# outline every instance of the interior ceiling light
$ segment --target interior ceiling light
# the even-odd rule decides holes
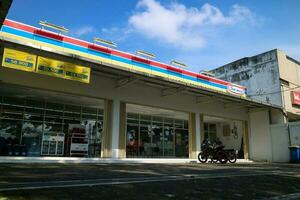
[[[61,32],[67,33],[69,30],[66,28],[62,26],[60,26],[44,21],[39,21],[39,24],[43,27],[47,27],[52,29],[57,30]]]

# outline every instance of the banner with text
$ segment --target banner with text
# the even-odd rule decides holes
[[[32,54],[20,51],[7,48],[5,48],[4,51],[2,63],[2,66],[9,68],[11,68],[25,71],[34,72],[36,69],[36,62],[37,56]]]
[[[36,72],[39,73],[62,78],[72,80],[88,83],[90,82],[90,68],[85,67],[71,63],[56,60],[39,56],[38,59]]]

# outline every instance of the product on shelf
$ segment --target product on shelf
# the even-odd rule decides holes
[[[67,153],[69,156],[82,157],[88,156],[88,149],[89,145],[88,136],[86,133],[86,131],[85,126],[78,124],[69,124],[69,131],[67,139],[67,145],[68,145],[67,149]]]
[[[64,151],[64,146],[65,134],[60,132],[55,132],[49,131],[43,133],[42,142],[41,155],[56,156],[62,156]]]

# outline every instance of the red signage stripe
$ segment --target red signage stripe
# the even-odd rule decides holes
[[[89,45],[88,48],[94,50],[109,54],[111,54],[111,50],[109,48],[100,46],[93,44],[94,45]]]
[[[133,56],[127,53],[122,52],[111,49],[112,54],[117,56],[129,59],[133,58],[131,57]]]
[[[29,25],[25,25],[20,23],[16,23],[16,22],[5,19],[3,23],[3,25],[18,29],[20,29],[28,32],[35,33],[33,32],[37,29],[36,28],[28,26]]]
[[[229,85],[230,83],[222,80],[211,77],[185,70],[176,68],[169,65],[160,63],[155,61],[149,60],[134,56],[128,53],[124,52],[117,51],[109,48],[93,44],[89,42],[82,41],[75,38],[68,37],[52,32],[43,30],[10,20],[6,19],[3,24],[10,27],[34,33],[42,36],[47,37],[66,42],[87,48],[106,53],[111,54],[128,59],[129,59],[150,65],[162,68],[179,73],[180,73],[201,79],[220,84],[225,85]],[[245,89],[246,87],[235,85],[235,86],[240,88]]]
[[[209,77],[202,74],[197,74],[197,78],[200,79],[206,80],[209,81],[210,80]]]
[[[183,69],[182,71],[181,69],[170,66],[168,66],[167,69],[174,72],[181,73],[182,73]]]
[[[91,43],[83,41],[68,37],[64,37],[63,40],[65,42],[66,42],[73,44],[77,44],[76,45],[88,48],[90,44]]]
[[[154,66],[162,68],[167,69],[169,65],[164,64],[160,63],[150,60],[150,64]]]
[[[146,59],[140,57],[134,56],[132,56],[132,61],[140,62],[148,65],[150,64],[150,61]]]
[[[34,33],[34,34],[39,35],[45,37],[46,37],[57,40],[61,41],[63,40],[63,36],[58,34],[58,33],[49,32],[41,29],[37,29],[39,30],[35,30]]]
[[[208,76],[209,81],[212,82],[224,85],[227,85],[231,83],[222,80],[211,77]]]

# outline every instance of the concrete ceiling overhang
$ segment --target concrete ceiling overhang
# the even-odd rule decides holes
[[[104,101],[101,99],[92,98],[75,95],[62,93],[59,92],[49,91],[38,89],[25,87],[2,83],[1,85],[0,83],[0,95],[11,97],[31,99],[43,101],[57,103],[74,105],[79,106],[84,106],[98,108],[104,109]]]
[[[187,85],[183,85],[179,83],[173,82],[160,78],[154,77],[148,74],[140,73],[133,72],[120,69],[119,67],[112,64],[103,64],[102,62],[89,59],[75,55],[71,55],[67,53],[54,51],[48,48],[46,49],[42,47],[32,46],[32,44],[23,43],[20,41],[8,41],[2,39],[1,43],[2,48],[7,47],[12,47],[21,50],[29,52],[37,53],[37,51],[39,55],[46,55],[57,59],[75,63],[81,65],[91,67],[93,73],[112,78],[116,80],[116,88],[125,87],[130,84],[138,83],[143,84],[161,89],[162,97],[171,95],[175,95],[179,93],[184,94],[191,95],[195,97],[195,103],[202,104],[210,103],[215,102],[223,102],[226,109],[259,108],[269,108],[282,109],[281,107],[252,99],[238,96],[227,93],[223,93],[216,90],[206,88],[202,88],[198,86]]]

